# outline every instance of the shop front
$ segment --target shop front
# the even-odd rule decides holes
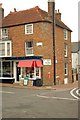
[[[34,57],[9,57],[1,58],[0,63],[0,82],[13,83],[20,83],[21,78],[23,81],[25,77],[28,77],[28,80],[32,80],[33,81],[38,79],[42,80],[42,76],[41,73],[43,65],[42,62],[41,58],[37,56],[32,56]],[[35,85],[35,82],[34,83]]]
[[[43,61],[39,60],[34,59],[36,60],[33,59],[31,60],[20,60],[18,64],[18,68],[20,68],[20,72],[21,71],[19,76],[20,80],[24,81],[24,78],[28,77],[27,78],[29,82],[30,80],[33,84],[33,86],[41,85],[40,86],[42,85],[42,77],[41,72],[43,65],[42,66],[42,62]]]

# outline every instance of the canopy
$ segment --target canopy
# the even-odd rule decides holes
[[[40,60],[21,60],[20,62],[19,60],[18,67],[42,67],[43,65],[42,66],[42,61]]]

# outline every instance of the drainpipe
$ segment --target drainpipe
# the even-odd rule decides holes
[[[54,85],[56,85],[56,55],[55,42],[55,0],[51,0],[53,1],[53,11],[52,20],[53,32],[53,47],[54,59],[53,58],[54,62]]]
[[[56,55],[55,51],[56,53],[55,46],[55,0],[48,0],[48,12],[49,16],[52,20],[52,29],[53,43],[53,56],[54,70],[54,85],[56,85]]]

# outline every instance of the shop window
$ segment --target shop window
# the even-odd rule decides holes
[[[6,77],[13,77],[13,62],[3,62],[2,65],[2,69],[3,75],[1,76]]]
[[[30,78],[34,78],[32,79],[36,78],[34,79],[39,78],[41,78],[41,69],[40,68],[36,68],[32,67],[33,68],[21,68],[21,77],[24,78],[25,76],[25,75]]]
[[[0,76],[1,78],[3,73],[2,66],[2,61],[0,61]]]
[[[25,50],[26,56],[32,56],[33,54],[33,41],[29,41],[25,43]]]
[[[12,52],[11,45],[11,41],[4,41],[0,42],[0,57],[7,57],[11,56]]]
[[[40,77],[40,68],[36,68],[36,76],[39,77]]]

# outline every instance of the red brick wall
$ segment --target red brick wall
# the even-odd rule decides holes
[[[9,28],[9,37],[12,41],[12,55],[15,56],[25,56],[25,41],[29,40],[33,40],[34,48],[34,55],[37,56],[42,56],[43,59],[51,59],[51,65],[47,66],[44,65],[43,68],[43,84],[46,85],[53,85],[54,83],[54,77],[53,73],[54,69],[53,60],[53,49],[52,32],[51,23],[45,22],[40,22],[38,23],[34,23],[34,34],[30,35],[25,35],[25,29],[24,25],[12,27]],[[59,27],[56,27],[56,58],[58,62],[56,65],[56,74],[60,77],[61,83],[63,83],[64,77],[64,38],[63,29]],[[68,52],[69,60],[71,59],[70,49],[71,51],[70,44],[70,32],[69,34],[69,41],[68,39],[69,50]],[[69,61],[69,79],[71,79],[71,64]],[[36,43],[38,42],[42,42],[44,44],[41,46],[37,46]],[[48,78],[48,72],[50,72],[50,78]]]
[[[43,77],[43,84],[48,85],[52,85],[53,83],[53,76],[54,78],[53,71],[53,50],[52,45],[53,47],[52,35],[50,35],[51,33],[51,23],[43,22],[45,23],[41,22],[39,23],[34,23],[34,34],[30,35],[25,35],[24,26],[25,25],[21,26],[17,26],[9,28],[9,36],[12,40],[12,55],[15,56],[25,56],[25,41],[29,40],[33,40],[34,48],[34,55],[37,56],[42,56],[44,60],[45,59],[51,59],[51,65],[49,66],[44,66],[43,69],[43,74],[44,72]],[[43,44],[42,46],[38,46],[35,44],[39,42],[42,42]],[[50,72],[51,76],[52,77],[48,78],[48,72]]]
[[[68,62],[68,77],[67,75],[69,82],[72,81],[72,72],[71,68],[72,70],[71,66],[72,62],[71,64],[71,34],[72,33],[68,32],[68,40],[65,41],[64,38],[64,29],[59,28],[61,27],[56,27],[56,57],[57,61],[56,68],[56,75],[60,77],[56,80],[58,84],[58,80],[60,80],[60,83],[64,83],[65,75],[64,66],[66,61],[67,64]],[[68,46],[68,56],[66,59],[64,56],[64,44],[65,42]]]
[[[59,76],[58,80],[60,80],[60,83],[63,83],[64,77],[64,38],[63,29],[59,28],[61,27],[56,27],[56,61],[57,59],[56,68],[56,75]],[[56,81],[57,83],[59,82],[57,81]]]

